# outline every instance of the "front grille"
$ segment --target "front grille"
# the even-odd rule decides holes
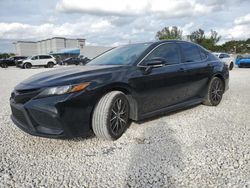
[[[14,101],[14,102],[18,104],[18,103],[23,104],[27,102],[36,96],[40,93],[40,90],[38,89],[33,89],[31,90],[22,90],[14,91],[11,93],[11,97]]]
[[[11,105],[12,114],[18,122],[22,123],[24,125],[28,125],[28,123],[23,112],[20,110],[12,106]]]

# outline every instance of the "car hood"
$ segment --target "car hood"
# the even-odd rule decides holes
[[[104,65],[100,66],[78,66],[70,68],[60,68],[56,70],[48,71],[34,75],[27,79],[23,81],[15,87],[15,90],[22,90],[37,89],[45,87],[50,87],[62,85],[73,84],[82,82],[86,81],[90,81],[89,79],[94,76],[98,76],[98,75],[110,73],[116,70],[121,70],[119,69],[123,66],[111,65]]]

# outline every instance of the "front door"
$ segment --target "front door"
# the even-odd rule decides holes
[[[133,79],[133,83],[135,86],[138,97],[137,99],[139,107],[139,113],[144,115],[151,112],[173,105],[182,101],[185,96],[186,91],[185,83],[186,77],[185,68],[184,70],[185,64],[181,63],[180,52],[178,45],[174,42],[167,42],[160,45],[156,48],[138,65],[138,69],[137,74]],[[161,67],[154,68],[149,72],[145,73],[145,70],[147,67],[145,62],[149,60],[156,58],[164,58],[167,64]]]

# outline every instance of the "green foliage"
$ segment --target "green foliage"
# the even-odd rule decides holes
[[[156,35],[156,39],[161,40],[173,39],[177,39],[181,40],[183,38],[182,35],[182,31],[180,28],[179,30],[177,26],[172,26],[174,27],[169,28],[171,27],[165,27],[160,31],[158,31]]]
[[[13,53],[0,53],[0,59],[3,59],[8,58],[16,55]]]
[[[250,39],[245,40],[247,41],[241,40],[237,41],[235,40],[229,41],[223,44],[222,47],[224,51],[228,52],[243,53],[250,53]]]
[[[196,31],[192,32],[190,36],[189,37],[192,42],[202,45],[202,43],[206,38],[205,39],[205,34],[204,30],[200,29],[199,29]]]
[[[217,32],[213,30],[210,31],[210,35],[208,38],[205,34],[205,31],[201,29],[197,29],[199,30],[192,32],[190,36],[189,35],[189,39],[193,42],[198,44],[209,50],[214,51],[216,50],[214,49],[218,49],[218,46],[215,45],[220,41],[221,37],[222,36],[219,36]]]
[[[211,51],[221,52],[236,53],[250,53],[250,38],[246,40],[232,40],[225,43],[221,45],[217,45],[217,43],[221,40],[221,36],[214,30],[211,30],[209,35],[207,36],[206,37],[205,32],[203,29],[199,29],[195,31],[194,31],[189,35],[186,37],[193,42],[198,44]],[[172,26],[174,27],[165,27],[160,31],[157,32],[156,37],[158,40],[173,39],[183,39],[182,32],[183,31],[176,26]]]

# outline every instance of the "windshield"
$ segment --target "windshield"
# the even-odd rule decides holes
[[[132,44],[115,48],[97,57],[88,63],[88,65],[130,65],[134,63],[137,59],[151,44],[152,43],[141,43],[139,44]]]
[[[250,56],[248,55],[239,55],[235,58],[240,59],[250,59]]]

